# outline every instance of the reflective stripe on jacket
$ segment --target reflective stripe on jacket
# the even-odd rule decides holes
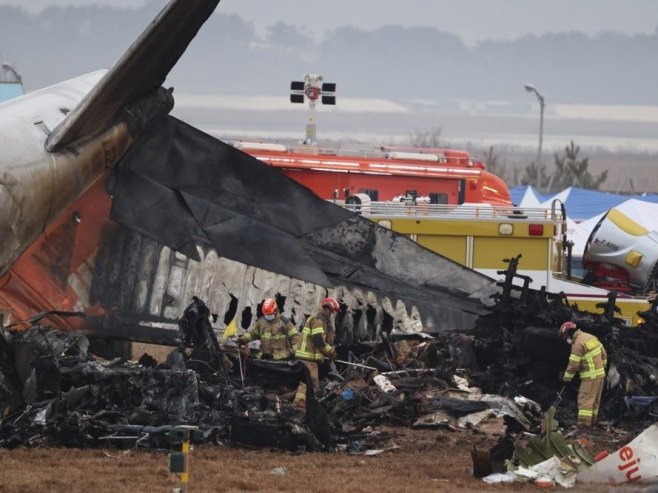
[[[295,347],[295,356],[300,359],[322,362],[327,357],[331,357],[335,351],[334,347],[327,342],[327,335],[326,331],[328,320],[321,311],[316,314],[308,318],[302,331],[300,341]],[[321,337],[323,345],[317,348],[313,338]]]
[[[263,317],[259,318],[252,329],[242,336],[246,342],[258,339],[262,342],[260,348],[262,353],[271,353],[274,359],[285,359],[292,356],[292,348],[297,344],[299,337],[299,333],[287,318],[277,314],[274,320],[268,321]]]
[[[605,367],[607,363],[607,354],[601,342],[595,336],[577,329],[573,337],[572,347],[568,365],[564,375],[564,381],[571,381],[577,373],[580,375],[581,380],[596,379],[605,377]]]

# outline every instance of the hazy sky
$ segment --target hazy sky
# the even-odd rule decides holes
[[[654,32],[658,26],[658,0],[529,0],[334,0],[330,2],[313,0],[221,0],[218,11],[237,14],[249,21],[262,33],[268,26],[280,21],[295,25],[316,36],[320,36],[325,30],[340,26],[351,25],[364,29],[373,29],[385,24],[400,24],[406,26],[432,26],[458,35],[469,44],[482,39],[512,39],[528,33],[537,34],[560,31],[580,31],[593,34],[603,31],[614,31],[629,34]],[[37,11],[50,5],[88,5],[96,3],[125,7],[142,5],[145,0],[0,0],[0,5],[19,5],[31,11]]]

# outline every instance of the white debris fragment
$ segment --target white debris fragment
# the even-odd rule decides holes
[[[538,478],[540,474],[530,468],[526,468],[521,466],[516,469],[512,471],[514,475],[522,481],[529,480],[533,480]]]
[[[539,474],[539,476],[535,481],[536,483],[540,482],[545,483],[547,479],[565,488],[570,488],[574,486],[576,479],[576,471],[567,469],[557,456],[552,457],[529,468],[533,471]]]
[[[565,467],[558,457],[555,456],[531,467],[519,467],[504,474],[497,473],[487,476],[481,479],[489,484],[519,482],[531,482],[540,486],[547,486],[557,484],[565,488],[570,488],[574,486],[576,479],[575,470],[570,470]]]
[[[489,475],[482,478],[483,481],[489,484],[510,483],[516,482],[517,479],[512,472],[508,472],[504,474],[500,473],[494,473]]]
[[[467,379],[457,375],[453,375],[453,380],[456,385],[458,389],[470,393],[480,393],[481,391],[478,387],[471,387]]]
[[[413,423],[412,427],[416,428],[425,427],[447,427],[452,423],[453,419],[450,415],[442,411],[438,411],[433,413],[422,416]]]
[[[46,425],[46,419],[47,415],[48,407],[45,407],[45,408],[38,412],[34,418],[34,422],[39,425],[44,426]]]
[[[482,411],[475,412],[459,418],[457,425],[460,428],[475,428],[482,422],[494,414],[494,411],[491,409],[486,409]]]
[[[400,448],[397,444],[393,443],[391,443],[391,444],[383,448],[379,449],[374,449],[366,450],[363,454],[363,455],[370,456],[378,455],[386,451],[388,451]]]
[[[583,483],[602,483],[609,484],[634,483],[653,484],[658,483],[658,423],[649,427],[628,444],[594,464],[589,468],[577,474],[577,481]]]
[[[373,380],[380,390],[387,393],[395,392],[397,389],[391,382],[388,378],[380,374],[375,376]]]
[[[516,396],[513,400],[520,408],[525,409],[530,409],[534,411],[538,414],[542,413],[541,412],[541,405],[534,401],[523,396]]]

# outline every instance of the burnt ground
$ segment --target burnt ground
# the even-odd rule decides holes
[[[190,470],[191,480],[189,491],[198,492],[276,491],[351,492],[395,492],[404,491],[427,492],[480,491],[537,491],[537,486],[531,484],[489,485],[471,475],[470,448],[487,437],[470,431],[420,430],[396,428],[384,430],[397,433],[394,442],[401,447],[375,456],[351,455],[344,453],[307,453],[295,454],[277,451],[257,450],[205,445],[192,450]],[[167,453],[109,449],[85,450],[57,448],[23,450],[0,450],[0,492],[63,491],[69,492],[170,491],[179,483],[169,471]],[[586,435],[592,443],[589,448],[594,453],[604,450],[613,451],[633,437],[613,430],[595,430]],[[586,492],[615,491],[640,491],[629,487],[612,489],[599,485],[578,485],[572,491]],[[287,467],[287,475],[275,475],[270,472],[277,467]]]

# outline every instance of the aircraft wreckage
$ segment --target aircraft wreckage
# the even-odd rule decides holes
[[[555,404],[559,374],[569,353],[556,336],[551,317],[575,317],[589,331],[597,334],[609,350],[610,365],[601,413],[604,426],[639,430],[658,416],[658,394],[655,356],[658,343],[655,325],[623,331],[614,320],[579,312],[558,297],[535,291],[523,291],[520,297],[501,295],[491,313],[478,319],[475,329],[469,332],[443,332],[435,336],[382,332],[380,340],[338,345],[339,360],[322,368],[319,394],[308,389],[305,414],[300,414],[290,402],[298,381],[311,379],[304,366],[295,360],[273,361],[241,356],[230,337],[216,335],[209,308],[197,297],[179,319],[179,347],[173,349],[161,364],[145,353],[136,363],[119,358],[105,359],[91,352],[88,339],[76,331],[59,331],[36,323],[28,329],[0,338],[0,402],[4,414],[0,426],[0,447],[51,445],[90,447],[104,445],[166,448],[169,432],[179,424],[198,425],[207,441],[296,450],[344,450],[356,453],[371,453],[394,446],[394,435],[377,432],[374,427],[382,424],[453,430],[472,429],[483,435],[478,451],[495,450],[480,466],[486,474],[499,468],[497,453],[510,458],[513,451],[526,462],[531,460],[524,448],[525,432],[539,433],[544,410]],[[561,424],[571,424],[576,417],[574,387],[555,412]],[[514,317],[509,316],[511,305],[519,306]]]
[[[36,312],[49,311],[48,319],[61,327],[80,328],[104,324],[103,318],[112,317],[111,324],[138,325],[143,321],[175,321],[193,294],[208,300],[213,312],[227,313],[232,295],[237,299],[240,314],[269,291],[275,290],[287,297],[289,314],[297,323],[328,288],[345,290],[342,298],[363,314],[361,326],[372,328],[387,315],[398,324],[422,324],[429,331],[471,327],[482,310],[478,298],[494,285],[489,279],[430,252],[411,241],[325,201],[259,161],[167,115],[173,106],[173,93],[160,87],[168,72],[218,2],[172,2],[111,70],[85,76],[11,100],[0,107],[0,130],[6,142],[0,161],[2,172],[0,187],[0,302],[13,321],[30,319]],[[88,316],[80,319],[64,318],[60,312],[83,312]]]
[[[629,331],[614,316],[614,294],[600,316],[580,312],[561,296],[514,286],[518,258],[512,258],[503,285],[431,252],[404,237],[323,200],[274,169],[168,115],[173,106],[172,91],[161,88],[167,74],[219,1],[172,1],[114,67],[0,104],[0,134],[4,140],[0,164],[0,308],[5,328],[0,339],[0,445],[7,447],[43,444],[90,446],[111,442],[162,448],[168,428],[183,423],[199,425],[208,440],[228,438],[236,443],[287,448],[360,450],[390,446],[368,426],[383,422],[417,426],[476,427],[490,417],[501,436],[512,430],[533,431],[555,395],[558,375],[567,358],[567,348],[560,345],[554,330],[565,320],[576,320],[603,341],[611,358],[602,414],[608,420],[645,419],[656,413],[656,305],[645,316],[645,327]],[[217,313],[220,327],[234,320],[247,329],[264,297],[276,295],[284,313],[298,326],[328,292],[344,304],[335,324],[341,359],[351,364],[325,370],[320,396],[308,395],[305,419],[271,388],[309,378],[299,363],[250,360],[245,382],[241,357],[220,344],[209,316]],[[145,356],[137,363],[101,358],[83,334],[177,346],[163,364]],[[186,348],[184,330],[192,325],[202,336]],[[476,384],[489,395],[469,391]],[[184,310],[194,296],[194,311]]]

